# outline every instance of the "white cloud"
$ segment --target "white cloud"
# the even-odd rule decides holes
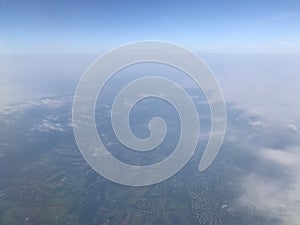
[[[26,110],[36,107],[57,108],[63,107],[65,105],[69,102],[73,101],[72,100],[69,96],[59,97],[52,96],[50,97],[43,97],[32,99],[25,99],[20,103],[11,103],[4,106],[0,109],[0,119],[5,120],[6,116],[10,115],[14,113],[21,113]]]
[[[269,176],[264,176],[257,173],[251,173],[244,179],[242,187],[243,192],[238,201],[241,206],[267,217],[279,219],[283,225],[300,225],[300,152],[300,148],[295,148],[283,150],[273,149],[262,149],[261,158],[267,170],[269,163],[279,166],[279,169],[283,172],[282,179]]]
[[[298,132],[299,130],[299,128],[294,124],[289,124],[287,125],[288,129],[289,129],[294,132]]]
[[[63,132],[65,131],[61,124],[53,122],[49,120],[42,120],[44,121],[40,124],[31,129],[33,131],[45,132],[47,133],[51,131],[56,131]]]
[[[271,218],[275,218],[281,220],[283,225],[300,225],[300,192],[299,194],[300,183],[298,179],[294,185],[288,187],[284,187],[279,183],[273,180],[260,176],[251,174],[245,180],[243,185],[244,191],[243,195],[240,197],[239,202],[241,205],[260,214]]]
[[[268,148],[269,149],[263,149],[262,152],[262,156],[266,159],[270,161],[278,164],[283,166],[290,167],[300,165],[300,156],[298,156],[290,152],[284,151],[281,150]]]
[[[269,54],[230,54],[222,56],[212,55],[206,59],[211,68],[217,76],[224,93],[225,98],[228,103],[234,103],[236,107],[258,116],[265,122],[282,126],[286,126],[292,123],[296,128],[300,126],[300,119],[299,114],[300,110],[299,99],[300,101],[299,76],[300,66],[299,62],[300,58],[300,54],[289,54],[285,53]]]

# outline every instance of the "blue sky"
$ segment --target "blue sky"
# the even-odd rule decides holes
[[[1,0],[0,5],[0,51],[6,53],[75,53],[97,53],[128,42],[153,39],[174,42],[195,49],[235,51],[240,49],[248,51],[300,51],[300,1],[293,0],[240,1],[236,0],[222,1],[138,1],[117,1],[113,0],[85,1],[37,1],[31,0],[27,1]]]

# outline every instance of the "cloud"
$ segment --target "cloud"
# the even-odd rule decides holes
[[[300,156],[294,154],[290,152],[287,152],[282,150],[267,148],[269,149],[263,149],[262,151],[262,155],[265,159],[282,166],[290,167],[300,165]]]
[[[41,123],[34,126],[29,130],[31,131],[35,131],[47,133],[51,131],[65,132],[71,127],[70,114],[68,113],[62,113],[64,114],[59,114],[48,116],[44,119],[43,119]]]
[[[270,163],[278,167],[278,170],[281,170],[284,177],[276,177],[259,174],[258,172],[249,174],[243,181],[242,188],[243,192],[241,196],[239,197],[238,202],[241,206],[267,217],[280,220],[283,225],[287,224],[296,225],[300,224],[300,168],[300,147],[285,149],[263,149],[258,156],[261,158],[262,162],[266,169],[270,168],[269,165]]]
[[[289,187],[283,187],[275,181],[267,178],[252,174],[247,177],[244,182],[244,192],[242,196],[239,200],[239,202],[241,205],[262,215],[282,221],[282,224],[288,224],[295,225],[299,224],[300,218],[299,210],[300,208],[300,195],[299,193],[300,183],[298,179],[295,184]]]
[[[298,132],[299,130],[299,128],[294,124],[288,124],[287,126],[289,130],[290,130],[294,132]]]
[[[206,60],[216,75],[223,90],[227,103],[233,103],[237,107],[259,117],[265,122],[282,126],[293,124],[296,128],[300,126],[300,119],[299,115],[300,107],[299,103],[300,95],[299,88],[300,54],[265,54],[224,54],[224,56],[212,55],[206,58]]]
[[[31,131],[36,131],[43,132],[47,133],[51,131],[55,131],[64,132],[65,130],[60,123],[56,123],[49,120],[45,119],[42,123],[38,125],[31,129]]]
[[[41,97],[33,99],[27,99],[23,101],[20,103],[14,103],[8,104],[0,109],[0,119],[2,118],[3,119],[7,116],[15,113],[19,113],[35,107],[52,108],[59,108],[64,106],[72,101],[72,96],[65,96],[61,97],[51,96],[49,97]]]

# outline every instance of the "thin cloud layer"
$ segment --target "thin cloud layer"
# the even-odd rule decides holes
[[[295,225],[300,224],[300,191],[300,147],[296,147],[296,148],[280,150],[276,149],[262,149],[258,155],[261,159],[262,165],[264,165],[266,170],[272,166],[276,166],[278,170],[280,170],[285,177],[276,177],[268,176],[257,173],[250,173],[243,181],[242,187],[243,193],[238,200],[240,206],[245,207],[251,210],[255,213],[271,218],[280,220],[283,225],[288,224]]]

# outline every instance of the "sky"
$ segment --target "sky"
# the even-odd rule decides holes
[[[299,75],[300,41],[300,1],[294,0],[239,1],[235,0],[221,1],[134,1],[130,0],[118,1],[113,0],[87,1],[33,1],[0,0],[0,70],[1,102],[10,101],[12,95],[23,96],[33,90],[31,83],[38,87],[63,86],[67,77],[77,81],[91,62],[97,57],[112,48],[129,42],[147,40],[159,40],[171,42],[181,45],[199,54],[208,64],[219,80],[227,102],[234,102],[239,106],[245,108],[251,112],[262,115],[269,120],[287,123],[286,118],[290,118],[292,124],[299,124],[297,103],[300,97],[300,92],[297,85],[300,81]],[[85,57],[77,56],[82,54],[90,55]],[[29,83],[31,88],[24,88]],[[30,58],[25,54],[31,54]]]
[[[26,1],[0,0],[0,53],[98,53],[124,43],[143,40],[160,40],[174,42],[195,50],[219,51],[232,52],[240,51],[257,52],[276,52],[280,51],[289,52],[300,52],[300,2],[296,0],[237,1],[239,0],[219,1],[215,0],[209,1],[134,1],[130,0],[118,1],[114,0],[84,1],[42,1],[32,0]]]

